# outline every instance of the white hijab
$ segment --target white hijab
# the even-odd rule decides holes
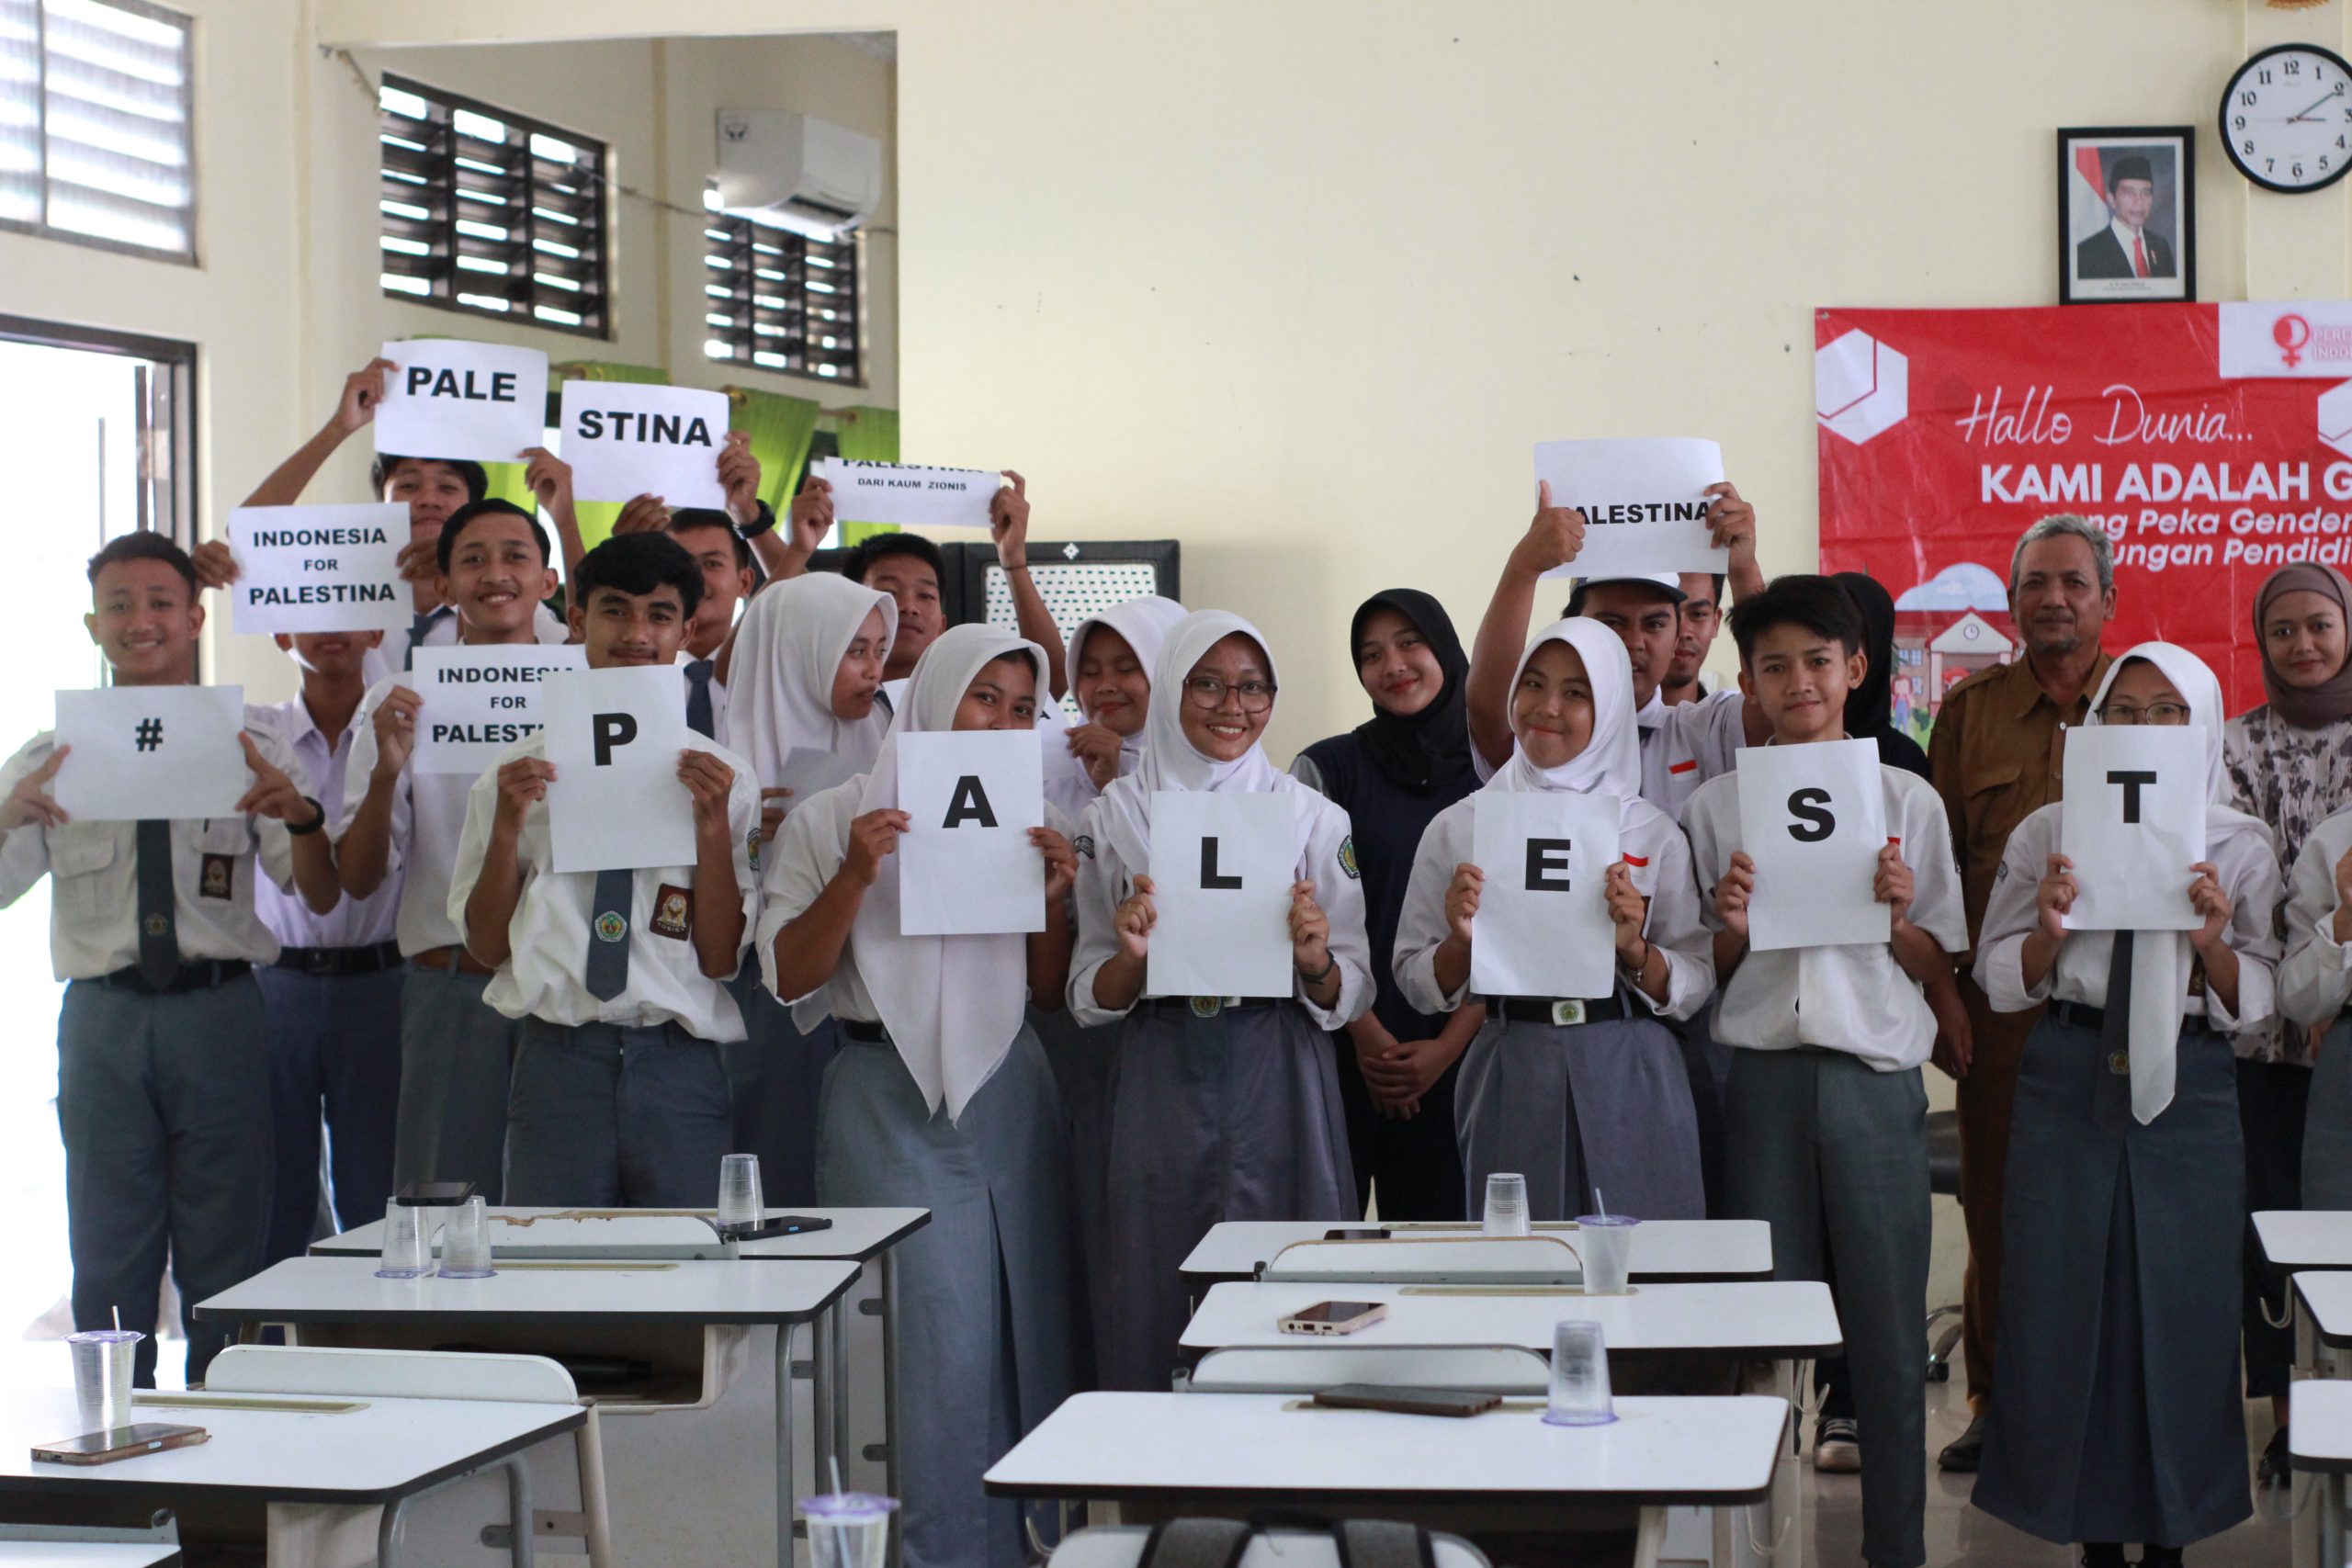
[[[1540,630],[1530,641],[1513,675],[1512,694],[1535,653],[1549,641],[1573,648],[1584,663],[1592,696],[1594,720],[1589,741],[1577,754],[1555,768],[1542,769],[1530,761],[1522,746],[1515,746],[1510,761],[1483,786],[1487,789],[1528,793],[1559,790],[1618,797],[1622,808],[1639,797],[1642,772],[1628,655],[1619,636],[1596,619],[1577,617],[1560,620]]]
[[[941,937],[900,934],[900,854],[883,856],[876,883],[866,891],[852,928],[859,971],[893,1042],[933,1116],[944,1100],[952,1123],[1001,1065],[1024,1020],[1026,938],[1019,933]],[[1033,660],[1041,694],[1047,679],[1044,650],[1017,636],[980,623],[948,627],[924,652],[908,681],[903,700],[862,787],[859,813],[898,807],[897,739],[903,733],[950,731],[957,706],[982,669],[1000,655],[1023,652]]]
[[[1233,761],[1218,761],[1199,751],[1183,733],[1182,719],[1185,683],[1193,669],[1216,643],[1236,633],[1250,638],[1264,656],[1269,680],[1275,679],[1272,657],[1262,636],[1244,618],[1222,610],[1192,613],[1168,629],[1152,677],[1153,698],[1146,719],[1144,753],[1135,771],[1114,781],[1101,797],[1101,822],[1104,834],[1132,874],[1148,872],[1152,795],[1160,791],[1261,792],[1306,788],[1272,765],[1257,743]],[[1296,813],[1302,832],[1309,820],[1310,804],[1302,799]]]
[[[1080,669],[1087,639],[1097,626],[1108,627],[1129,643],[1148,680],[1154,674],[1167,635],[1188,613],[1180,603],[1163,596],[1148,595],[1113,605],[1078,624],[1067,644],[1066,670],[1073,705],[1091,722],[1080,697]],[[1141,730],[1122,739],[1121,774],[1132,772],[1139,760],[1147,732]]]
[[[775,786],[782,778],[786,758],[795,748],[836,752],[864,770],[872,765],[888,726],[888,716],[879,703],[864,720],[841,720],[832,709],[831,696],[838,666],[868,615],[877,607],[883,611],[887,636],[895,637],[898,612],[891,597],[831,572],[811,572],[774,584],[752,598],[736,635],[728,686],[729,748],[752,762],[762,785]]]
[[[2169,1106],[2175,1093],[2177,1047],[2193,961],[2188,931],[2136,931],[2133,942],[2129,1045],[2133,1117],[2145,1125]],[[2223,699],[2219,681],[2201,659],[2177,645],[2154,640],[2136,645],[2112,661],[2090,705],[2094,725],[2112,686],[2128,663],[2137,659],[2154,664],[2189,705],[2191,726],[2201,733],[2207,760],[2208,858],[2222,840],[2240,831],[2267,831],[2256,819],[2221,804],[2226,786],[2223,755]]]

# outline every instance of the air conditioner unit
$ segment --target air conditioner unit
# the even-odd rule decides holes
[[[721,213],[764,222],[817,239],[836,239],[859,226],[876,211],[882,195],[883,152],[880,140],[792,111],[719,109],[716,116],[718,206]]]

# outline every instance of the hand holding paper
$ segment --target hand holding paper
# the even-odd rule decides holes
[[[2203,735],[2196,726],[2095,725],[2068,732],[2063,767],[2064,806],[2060,850],[2070,862],[2081,888],[2065,911],[2065,924],[2072,930],[2197,931],[2205,921],[2186,895],[2195,865],[2206,859],[2206,764]]]
[[[1885,788],[1874,742],[1852,739],[1742,750],[1736,755],[1742,845],[1754,865],[1753,890],[1744,908],[1749,942],[1756,951],[1888,942],[1892,933],[1892,913],[1884,897]]]

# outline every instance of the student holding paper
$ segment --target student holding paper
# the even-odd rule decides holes
[[[1627,659],[1620,637],[1597,621],[1571,617],[1544,628],[1530,642],[1514,682],[1511,718],[1517,749],[1483,789],[1437,813],[1417,848],[1394,946],[1397,984],[1407,1003],[1423,1012],[1478,1021],[1463,1064],[1455,1110],[1466,1213],[1474,1213],[1489,1174],[1510,1170],[1526,1175],[1531,1217],[1552,1222],[1598,1211],[1597,1187],[1616,1212],[1651,1220],[1704,1218],[1696,1120],[1678,1043],[1663,1021],[1689,1017],[1713,990],[1713,968],[1702,930],[1687,842],[1673,822],[1638,795],[1639,763]],[[1603,899],[1615,941],[1614,994],[1591,999],[1510,995],[1471,999],[1473,928],[1488,873],[1475,863],[1474,832],[1482,799],[1564,792],[1615,800],[1620,856],[1590,896]]]
[[[1454,1133],[1457,1065],[1484,1015],[1476,1005],[1444,1017],[1406,997],[1390,968],[1414,856],[1432,818],[1477,788],[1463,707],[1467,662],[1450,618],[1435,598],[1413,589],[1394,589],[1372,596],[1353,615],[1349,646],[1360,683],[1374,705],[1373,717],[1353,730],[1316,742],[1296,757],[1290,772],[1347,810],[1364,886],[1374,1005],[1332,1041],[1348,1121],[1359,1206],[1368,1204],[1376,1182],[1384,1220],[1461,1220],[1464,1215],[1461,1157]]]
[[[2279,873],[2268,829],[2225,805],[2221,684],[2200,659],[2170,643],[2134,646],[2111,664],[2091,705],[2095,725],[2192,725],[2203,739],[2206,860],[2177,868],[2184,917],[2202,919],[2195,930],[2070,931],[2066,916],[2098,866],[2076,866],[2059,851],[2065,812],[2094,807],[2064,800],[2033,811],[2011,835],[1985,912],[1974,975],[1996,1010],[2017,1014],[2045,1004],[2020,1062],[2009,1144],[1997,1385],[1973,1502],[1993,1516],[2050,1541],[2084,1543],[2084,1562],[2100,1568],[2124,1563],[2123,1542],[2143,1542],[2142,1564],[2178,1564],[2184,1548],[2250,1516],[2238,1365],[2243,1161],[2231,1035],[2273,1014]]]
[[[786,578],[754,596],[745,612],[727,663],[729,740],[751,764],[760,789],[764,840],[772,844],[786,812],[820,791],[873,769],[891,716],[879,700],[884,666],[899,622],[893,598],[830,572]],[[840,1045],[838,1029],[822,1016],[803,1029],[768,990],[755,985],[738,989],[747,1037],[725,1052],[734,1104],[735,1150],[759,1155],[766,1196],[782,1204],[815,1201],[818,1107],[822,1073]]]
[[[1878,1568],[1913,1568],[1924,1562],[1925,1451],[1924,1368],[1918,1324],[1928,1264],[1929,1196],[1920,1065],[1929,1056],[1937,1022],[1922,989],[1965,943],[1958,881],[1943,806],[1927,781],[1878,763],[1884,836],[1868,894],[1888,908],[1888,941],[1750,951],[1750,902],[1759,897],[1819,903],[1825,889],[1777,887],[1758,873],[1743,829],[1743,769],[1702,785],[1684,812],[1720,980],[1713,1033],[1736,1048],[1725,1100],[1727,1213],[1771,1223],[1777,1279],[1822,1280],[1826,1251],[1835,1249],[1848,1362],[1862,1435],[1863,1560]],[[1774,748],[1843,741],[1845,699],[1866,671],[1860,616],[1850,596],[1826,576],[1786,576],[1736,605],[1729,619],[1742,659],[1741,688],[1770,720]],[[1791,840],[1805,843],[1820,818],[1799,818],[1792,799]]]
[[[42,732],[0,767],[0,905],[12,904],[45,874],[52,876],[51,949],[56,977],[67,982],[59,1025],[58,1116],[65,1151],[74,1321],[78,1331],[119,1325],[146,1334],[136,1351],[136,1382],[154,1386],[156,1316],[167,1251],[183,1305],[189,1379],[197,1382],[227,1338],[220,1327],[194,1320],[191,1308],[261,1268],[271,1199],[270,1077],[263,998],[251,970],[277,957],[280,944],[254,914],[255,871],[323,911],[336,897],[322,807],[304,794],[300,764],[263,709],[248,706],[242,742],[253,783],[230,817],[199,819],[73,820],[49,791],[69,752]],[[111,540],[88,563],[94,606],[86,623],[119,689],[188,684],[204,615],[191,559],[163,535],[141,531]]]
[[[555,776],[543,731],[513,745],[471,787],[447,905],[475,959],[495,970],[483,999],[520,1026],[507,1112],[506,1201],[524,1205],[698,1206],[714,1191],[719,1158],[731,1148],[731,1108],[719,1045],[744,1037],[741,1015],[725,985],[740,969],[759,894],[752,858],[759,822],[755,777],[749,764],[716,745],[680,753],[675,796],[647,800],[645,810],[692,813],[695,863],[599,873],[554,871],[547,795]],[[700,596],[702,574],[666,535],[630,534],[606,540],[581,560],[569,616],[592,670],[672,664]]]
[[[335,868],[346,896],[366,900],[394,878],[400,886],[396,936],[409,968],[401,990],[401,1063],[394,1156],[395,1185],[431,1180],[467,1181],[493,1201],[502,1191],[509,1082],[516,1034],[514,1023],[483,1000],[492,970],[466,953],[462,925],[448,913],[447,899],[472,779],[462,773],[418,773],[412,765],[418,724],[428,709],[413,676],[383,678],[371,686],[353,719],[352,750],[345,768]],[[508,502],[489,501],[462,507],[435,538],[436,560],[464,646],[536,646],[535,616],[555,587],[548,535],[534,517]]]
[[[1344,1027],[1371,1006],[1372,987],[1362,892],[1346,813],[1268,761],[1260,744],[1277,694],[1273,664],[1259,632],[1238,615],[1212,610],[1190,615],[1169,632],[1155,675],[1143,761],[1087,810],[1077,842],[1079,942],[1069,993],[1074,1017],[1087,1027],[1124,1021],[1111,1125],[1110,1251],[1100,1272],[1112,1330],[1100,1370],[1106,1388],[1164,1389],[1189,1313],[1179,1264],[1212,1224],[1238,1219],[1350,1220],[1357,1216],[1342,1106],[1325,1031]],[[1182,792],[1271,794],[1289,802],[1293,847],[1287,994],[1241,997],[1145,996],[1157,911],[1150,872],[1155,799]]]
[[[921,1567],[1014,1568],[1028,1559],[1019,1503],[984,1497],[980,1474],[1067,1396],[1074,1341],[1065,1193],[1067,1151],[1051,1070],[1023,1012],[1032,997],[1052,1007],[1068,975],[1071,938],[1068,906],[1077,855],[1057,825],[1030,830],[1045,863],[1046,929],[1032,934],[902,936],[898,840],[911,825],[899,802],[898,752],[906,734],[1030,728],[1047,664],[1036,645],[984,625],[946,630],[922,659],[871,772],[797,804],[766,861],[758,946],[765,980],[807,1028],[834,1017],[848,1042],[825,1074],[820,1127],[819,1201],[831,1205],[928,1207],[933,1222],[899,1249],[899,1377],[915,1396],[902,1400],[907,1561]]]

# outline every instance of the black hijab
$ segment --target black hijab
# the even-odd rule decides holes
[[[1393,589],[1373,595],[1353,614],[1348,649],[1352,665],[1367,617],[1383,607],[1401,615],[1420,633],[1435,655],[1444,679],[1441,693],[1416,715],[1399,716],[1375,706],[1374,716],[1352,731],[1368,762],[1392,784],[1417,794],[1427,793],[1434,784],[1472,771],[1464,701],[1468,663],[1451,619],[1434,596],[1410,589]]]
[[[1848,571],[1835,574],[1834,579],[1847,592],[1860,611],[1863,630],[1861,650],[1866,656],[1868,668],[1861,682],[1849,689],[1844,710],[1845,729],[1849,738],[1872,739],[1890,728],[1893,722],[1892,690],[1895,608],[1887,589],[1874,579],[1860,572]]]

